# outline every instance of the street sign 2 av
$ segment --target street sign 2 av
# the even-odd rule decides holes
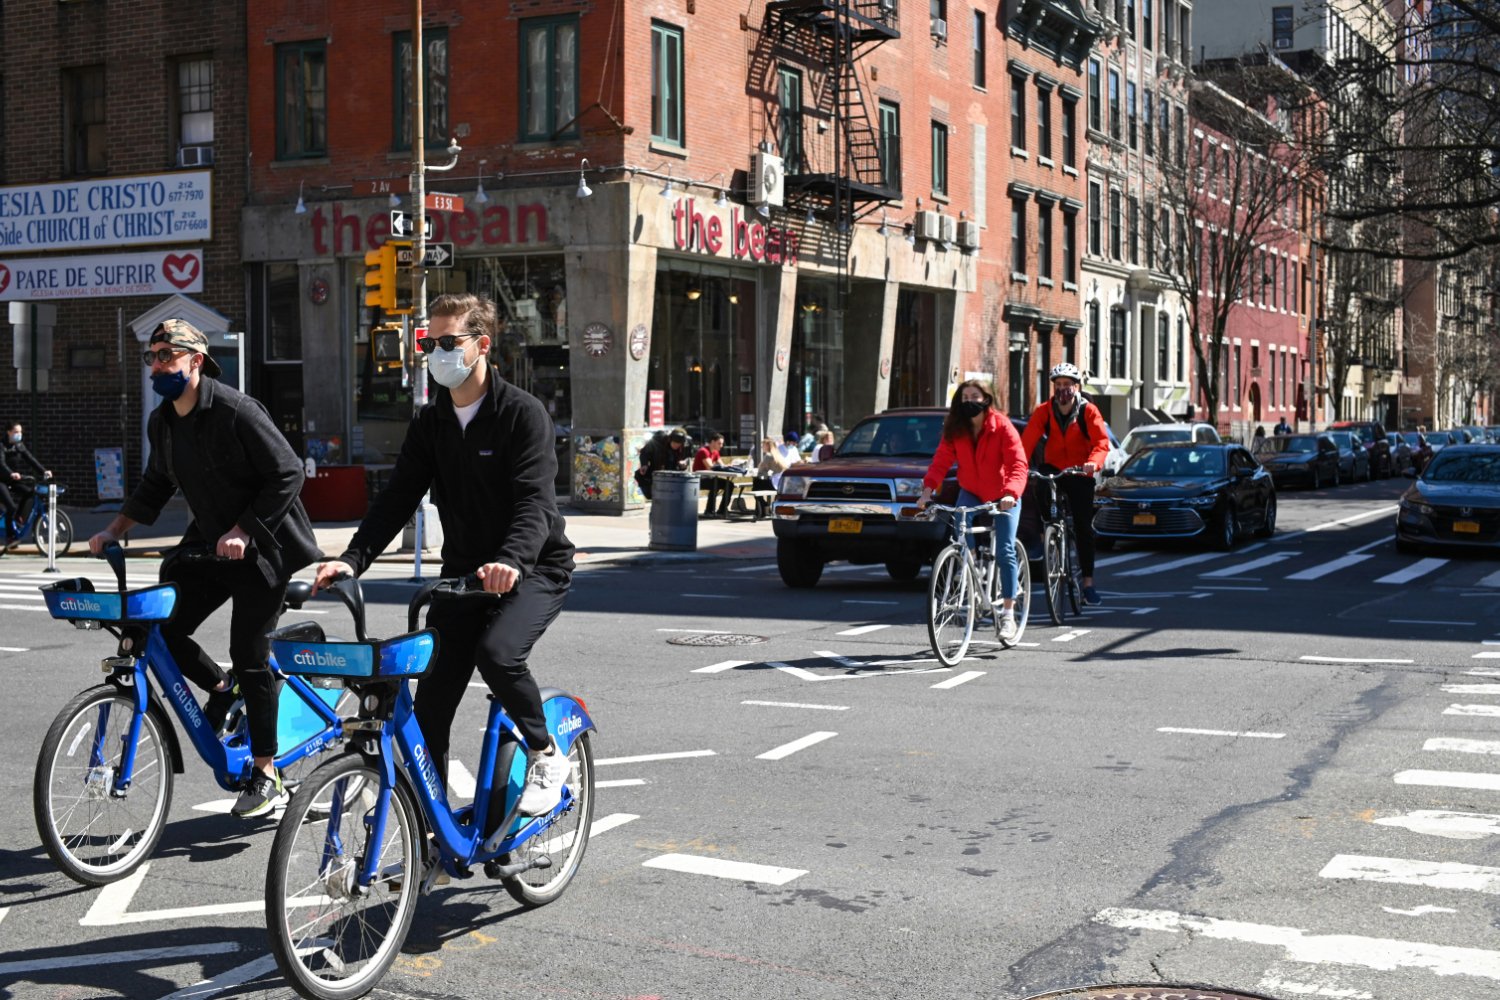
[[[394,236],[401,237],[410,237],[415,235],[415,219],[405,211],[397,209],[390,212],[391,231]],[[430,239],[433,233],[433,220],[429,217],[424,216],[424,239]]]
[[[423,266],[427,268],[453,268],[455,258],[454,243],[430,243],[425,245],[423,260]],[[396,265],[403,267],[412,267],[415,255],[413,246],[397,246],[396,255]]]

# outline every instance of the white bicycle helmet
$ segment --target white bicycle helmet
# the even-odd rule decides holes
[[[1075,364],[1064,362],[1055,366],[1050,370],[1049,377],[1049,382],[1061,377],[1070,378],[1077,382],[1081,383],[1083,379],[1081,371]]]

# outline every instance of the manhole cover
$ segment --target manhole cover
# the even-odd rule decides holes
[[[1078,987],[1037,995],[1028,1000],[1270,1000],[1263,995],[1208,987],[1192,987],[1157,985],[1111,985],[1107,986]]]
[[[765,642],[767,637],[749,634],[712,633],[675,636],[667,640],[669,644],[712,647],[745,645]]]

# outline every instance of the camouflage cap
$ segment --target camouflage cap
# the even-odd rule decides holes
[[[204,358],[204,373],[217,378],[221,373],[220,367],[210,354],[206,336],[192,324],[180,318],[169,318],[161,322],[152,334],[149,340],[150,344],[162,343],[201,354]]]

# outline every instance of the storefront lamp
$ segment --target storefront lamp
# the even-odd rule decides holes
[[[876,232],[882,237],[889,237],[891,233],[885,212],[882,212],[881,223]]]
[[[669,171],[663,186],[660,192],[661,197],[668,198],[672,196],[673,189],[672,186],[672,179]]]
[[[401,205],[400,197],[393,191],[389,196],[388,201],[389,207],[393,209],[399,209]]]
[[[476,204],[484,205],[488,203],[490,199],[483,187],[483,182],[485,171],[486,159],[480,159],[480,168],[477,180],[477,191],[474,199]]]
[[[299,181],[299,195],[294,210],[295,214],[305,214],[307,211],[303,196],[303,182]]]
[[[701,296],[702,292],[701,288],[694,286],[689,286],[686,291],[686,298],[691,301],[697,301]]]
[[[576,195],[580,199],[590,197],[593,193],[586,183],[584,172],[589,162],[587,158],[582,158],[580,165],[580,172]]]

